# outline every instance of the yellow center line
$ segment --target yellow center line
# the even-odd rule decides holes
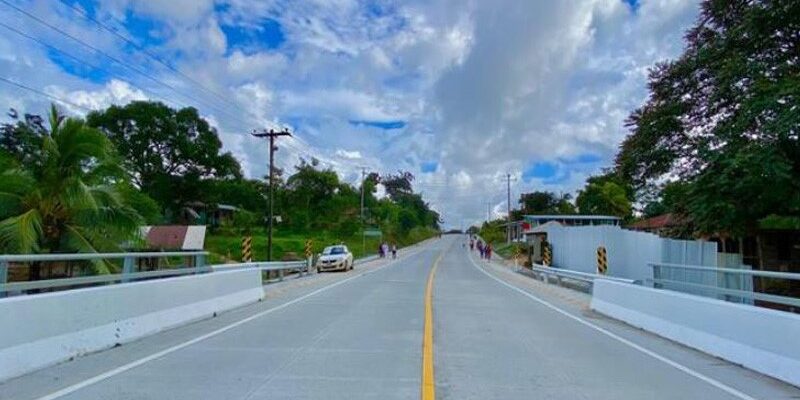
[[[433,320],[432,301],[433,283],[436,270],[444,252],[442,252],[434,262],[427,279],[424,304],[424,321],[422,351],[422,367],[421,400],[435,400],[435,387],[433,357]]]

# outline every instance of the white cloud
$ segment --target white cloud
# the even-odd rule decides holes
[[[148,98],[142,91],[131,87],[127,82],[116,80],[112,80],[103,87],[96,90],[74,90],[70,91],[55,85],[47,87],[45,91],[56,97],[64,99],[69,99],[70,102],[82,107],[94,110],[104,109],[112,105],[123,105],[132,101],[145,100]],[[84,109],[76,108],[69,104],[62,104],[66,109],[72,113],[81,114],[85,113]]]
[[[171,86],[175,91],[114,63],[26,19],[15,26],[108,69],[108,78],[84,79],[63,68],[39,45],[6,32],[0,36],[0,75],[93,109],[143,98],[166,98],[178,105],[193,105],[217,125],[226,148],[239,157],[247,174],[256,177],[266,173],[266,143],[247,134],[253,129],[290,127],[297,137],[279,141],[278,163],[286,169],[300,158],[316,157],[348,179],[358,179],[361,165],[385,173],[407,168],[419,176],[418,188],[452,225],[485,217],[487,204],[499,213],[505,210],[505,186],[499,179],[506,171],[517,176],[534,162],[557,162],[559,175],[552,179],[535,178],[515,184],[514,193],[529,190],[575,191],[587,176],[607,164],[625,134],[623,119],[645,98],[646,69],[655,62],[679,54],[683,32],[697,15],[695,0],[642,0],[634,13],[622,0],[514,1],[412,0],[401,3],[377,2],[368,6],[357,0],[246,1],[178,0],[174,1],[106,0],[98,3],[97,17],[117,28],[125,29],[117,20],[134,15],[155,20],[149,41],[140,31],[126,32],[191,78],[191,82],[61,6],[45,0],[31,0],[21,6]],[[255,30],[262,28],[267,18],[278,22],[285,40],[278,48],[234,47],[236,38],[224,36],[223,25]],[[41,113],[50,100],[0,83],[0,104]],[[390,131],[349,121],[403,121],[405,126]],[[600,157],[600,162],[572,165],[562,160],[589,153]],[[434,173],[420,174],[421,164],[433,161],[439,165]],[[17,22],[21,15],[0,9],[0,19]]]
[[[338,149],[335,154],[339,157],[352,160],[361,159],[362,157],[361,153],[358,151],[349,151],[341,149]]]

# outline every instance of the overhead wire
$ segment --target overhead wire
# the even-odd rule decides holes
[[[93,22],[100,27],[116,36],[158,63],[169,69],[195,85],[207,93],[212,94],[233,107],[240,108],[240,106],[220,94],[214,90],[209,88],[204,85],[163,60],[159,57],[140,45],[130,38],[122,34],[117,30],[112,28],[88,14],[88,12],[75,4],[68,4],[64,0],[60,0],[61,3],[70,8],[87,20]]]
[[[194,98],[180,91],[171,85],[155,77],[140,69],[133,66],[129,63],[126,63],[114,56],[50,23],[11,3],[7,0],[0,0],[0,2],[42,25],[66,37],[99,54],[123,67],[135,72],[140,75],[192,101],[200,101],[200,98]],[[218,111],[227,114],[228,112],[210,103],[206,103],[205,105]],[[228,116],[235,120],[239,117],[229,113]]]
[[[95,64],[80,58],[71,53],[50,44],[36,37],[26,33],[1,21],[0,22],[0,26],[6,29],[32,41],[48,49],[64,56],[84,66],[94,70],[108,72],[106,69]],[[177,100],[171,100],[164,97],[133,82],[125,81],[130,85],[144,92],[147,92],[154,97],[167,103],[174,103],[186,108],[187,104]]]
[[[49,98],[54,101],[71,106],[82,109],[88,112],[95,111],[88,107],[66,100],[31,87],[4,77],[0,77],[0,81],[2,81],[6,83],[17,87]]]

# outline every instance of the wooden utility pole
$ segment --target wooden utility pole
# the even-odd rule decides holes
[[[272,250],[273,228],[274,218],[273,214],[274,192],[274,152],[278,149],[274,144],[275,138],[281,136],[293,136],[285,129],[282,131],[277,132],[272,129],[268,131],[264,130],[260,132],[252,132],[251,135],[255,137],[262,138],[266,137],[269,138],[269,183],[268,232],[267,255],[267,261],[272,261]]]
[[[365,222],[364,209],[365,189],[364,184],[365,184],[366,168],[362,167],[361,170],[361,186],[360,219],[362,231],[362,254],[366,256],[366,247],[365,230],[366,226]]]
[[[511,203],[510,199],[511,199],[510,191],[511,175],[507,173],[507,243],[511,244]]]

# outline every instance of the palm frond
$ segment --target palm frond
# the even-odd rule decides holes
[[[42,218],[37,209],[31,209],[22,214],[4,219],[0,223],[0,249],[5,252],[18,253],[22,254],[27,253],[35,253],[39,251],[39,240],[42,235]]]
[[[82,253],[96,253],[103,250],[97,248],[96,244],[99,238],[95,237],[91,238],[87,231],[81,227],[70,225],[65,225],[65,231],[61,238],[61,245],[62,249]],[[98,274],[106,274],[110,273],[110,267],[105,260],[96,259],[92,261],[93,271]]]
[[[70,210],[82,210],[87,209],[92,210],[98,208],[98,203],[91,188],[85,184],[81,179],[72,178],[67,181],[63,191],[61,191],[59,198],[62,204],[62,206]]]

